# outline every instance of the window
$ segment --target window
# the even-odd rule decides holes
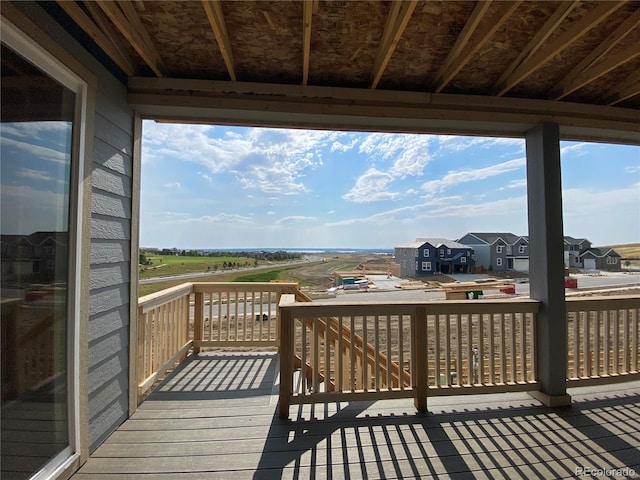
[[[607,257],[606,263],[612,265],[618,264],[617,263],[617,258],[615,257]]]
[[[502,267],[503,262],[502,258],[497,258],[496,263],[496,265],[500,267],[501,265]]]
[[[425,271],[431,271],[431,262],[422,262],[422,270]]]
[[[443,257],[444,255],[444,249],[440,249],[439,251],[440,257]]]
[[[466,257],[462,256],[460,260],[461,260],[461,263],[466,263]]]
[[[79,210],[83,160],[82,149],[85,127],[87,85],[70,70],[11,25],[3,21],[1,31],[1,81],[2,113],[0,135],[1,178],[0,205],[2,222],[0,233],[3,245],[9,245],[7,255],[3,254],[2,285],[13,285],[16,290],[2,292],[2,408],[0,421],[3,452],[0,475],[3,479],[11,462],[6,462],[5,446],[12,456],[30,458],[17,478],[29,478],[35,475],[50,478],[55,470],[72,460],[79,452],[79,430],[77,412],[78,394],[78,337],[80,278],[78,267],[82,224]],[[13,411],[22,411],[20,419],[12,418],[4,402],[11,402]],[[38,296],[16,294],[18,288],[23,292],[37,290]],[[6,434],[9,428],[24,435],[13,438]],[[31,424],[48,425],[41,431],[31,428]],[[49,246],[44,236],[54,239]],[[8,327],[12,340],[4,334]],[[38,248],[21,248],[32,244]],[[29,352],[29,363],[23,352]]]
[[[429,249],[426,249],[425,247],[423,254],[424,252],[424,257],[427,258],[429,257]]]
[[[504,246],[502,245],[497,245],[496,248],[496,253],[500,254],[504,252],[503,251]]]
[[[519,249],[518,250],[520,254],[521,254],[525,253],[526,247],[525,245],[519,245]]]
[[[507,247],[507,254],[511,254],[512,252],[512,247],[513,246],[509,245]]]
[[[451,249],[447,249],[447,255],[451,255]]]

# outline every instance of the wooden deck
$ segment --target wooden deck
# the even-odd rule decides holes
[[[90,459],[73,478],[77,480],[94,479],[228,479],[232,480],[293,478],[318,479],[473,478],[576,478],[577,469],[633,469],[640,477],[640,382],[621,383],[607,386],[572,389],[573,407],[554,409],[545,408],[525,393],[429,398],[429,414],[416,414],[410,400],[321,405],[292,406],[290,420],[282,421],[276,416],[278,357],[271,353],[207,353],[185,361],[147,398],[134,415],[94,452]]]

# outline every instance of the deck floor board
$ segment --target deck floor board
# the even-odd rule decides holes
[[[544,407],[525,393],[429,398],[427,414],[416,413],[410,399],[292,406],[289,420],[280,420],[276,414],[277,355],[270,353],[239,354],[229,353],[207,353],[189,359],[181,365],[142,403],[137,412],[100,446],[75,476],[73,480],[108,479],[233,479],[382,479],[443,477],[456,479],[471,478],[576,478],[576,468],[611,469],[633,468],[640,476],[640,382],[621,383],[607,386],[572,389],[573,407],[553,409]]]

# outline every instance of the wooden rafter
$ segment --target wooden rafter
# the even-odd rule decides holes
[[[404,1],[395,0],[392,4],[375,60],[372,75],[371,89],[376,88],[391,57],[414,11],[418,0]]]
[[[585,70],[591,66],[609,52],[612,48],[632,31],[640,22],[640,10],[638,10],[624,21],[613,33],[577,65],[572,70],[557,86],[556,90],[552,96],[555,100],[560,100],[583,86],[590,81],[589,76],[585,74]]]
[[[235,66],[231,46],[226,27],[222,11],[222,8],[218,0],[202,0],[202,3],[222,56],[225,62],[229,76],[232,81],[236,81]]]
[[[603,2],[597,6],[555,39],[552,43],[545,47],[540,49],[526,61],[521,64],[505,81],[498,86],[496,96],[502,96],[512,88],[541,67],[548,61],[561,51],[567,48],[593,28],[605,20],[611,14],[625,3],[623,0],[616,2]]]
[[[118,44],[107,22],[103,22],[99,15],[95,11],[95,4],[88,2],[84,4],[93,17],[92,19],[75,1],[64,1],[58,0],[58,5],[68,14],[125,73],[129,76],[135,75],[135,68],[131,59]]]
[[[312,22],[313,0],[304,0],[303,4],[303,72],[302,85],[307,85],[309,73],[310,53],[311,32]]]
[[[481,49],[492,36],[518,7],[521,1],[513,2],[498,2],[498,10],[494,12],[490,21],[485,21],[482,29],[477,28],[485,15],[491,2],[478,2],[472,14],[444,63],[436,76],[436,80],[433,86],[433,91],[437,93],[441,92],[455,76],[471,59],[476,52]]]
[[[85,6],[98,26],[111,41],[113,44],[115,49],[122,53],[121,55],[134,65],[133,61],[128,53],[123,41],[106,18],[97,5],[93,2],[85,2]],[[131,67],[135,69],[135,66]]]
[[[614,55],[609,55],[606,59],[586,70],[569,86],[565,90],[568,94],[597,79],[623,64],[640,56],[640,50],[637,45],[630,45],[630,46]]]
[[[503,73],[496,83],[496,85],[502,85],[517,67],[532,56],[558,27],[571,11],[580,3],[579,0],[569,2],[562,2],[556,10],[545,23],[544,25],[531,40],[518,56]]]
[[[625,81],[620,84],[616,85],[606,92],[602,99],[605,104],[612,106],[630,98],[640,94],[640,79],[638,75],[633,75],[628,77]]]
[[[133,47],[158,77],[163,77],[162,69],[164,69],[160,56],[154,46],[147,32],[139,18],[135,9],[131,3],[126,1],[111,2],[111,1],[100,0],[96,3],[126,39],[130,42]]]

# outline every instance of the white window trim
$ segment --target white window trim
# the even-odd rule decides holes
[[[81,448],[80,416],[80,339],[81,285],[83,214],[84,170],[86,141],[87,109],[89,86],[84,80],[4,17],[0,17],[2,42],[62,85],[76,94],[76,104],[72,143],[72,161],[69,194],[70,209],[69,214],[69,228],[68,337],[67,341],[68,355],[68,411],[69,445],[46,463],[41,470],[31,477],[31,480],[55,477],[68,468],[79,457]]]
[[[460,258],[461,263],[466,263],[466,257],[464,256]]]
[[[423,270],[426,271],[430,271],[432,270],[432,266],[431,262],[423,262]]]
[[[501,254],[499,253],[503,253],[503,246],[501,245],[497,245],[496,248],[496,253]]]
[[[498,266],[502,266],[503,263],[502,258],[497,258],[496,261],[496,265]]]
[[[525,253],[526,246],[522,245],[520,245],[519,248],[519,253]]]
[[[424,249],[423,252],[425,258],[429,258],[429,249]]]

